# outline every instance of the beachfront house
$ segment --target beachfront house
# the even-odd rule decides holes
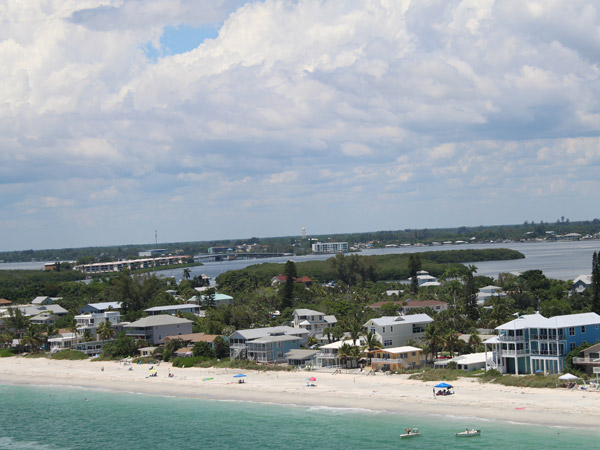
[[[285,356],[287,364],[291,366],[300,367],[314,366],[316,362],[316,356],[319,352],[319,350],[307,349],[293,349],[287,352]]]
[[[337,322],[335,315],[325,315],[324,313],[309,309],[296,309],[293,313],[293,327],[306,329],[309,333],[308,335],[314,337],[325,335],[329,329],[333,328]]]
[[[229,336],[230,350],[230,359],[244,359],[248,357],[248,344],[252,341],[273,335],[277,335],[284,334],[298,338],[299,344],[302,345],[306,343],[309,332],[302,328],[295,328],[287,326],[279,326],[275,327],[272,327],[238,330],[233,333]]]
[[[214,350],[214,342],[217,337],[222,337],[226,342],[228,339],[228,337],[219,335],[206,334],[202,332],[199,333],[195,333],[169,336],[164,337],[163,340],[166,342],[177,339],[183,341],[184,345],[188,347],[193,347],[195,343],[206,342],[210,344]]]
[[[268,336],[263,337],[247,342],[247,359],[264,364],[275,363],[286,363],[286,355],[289,351],[300,348],[302,338],[298,336],[289,335],[282,332],[272,333]]]
[[[591,375],[600,373],[600,343],[591,346],[584,350],[583,351],[583,357],[574,357],[572,361],[574,365],[578,365],[583,367],[588,375]]]
[[[460,355],[455,357],[451,359],[445,359],[434,362],[434,368],[447,368],[448,364],[452,363],[456,363],[456,368],[464,371],[469,372],[476,370],[484,370],[486,365],[486,356],[485,352],[479,352],[481,353],[476,353]]]
[[[537,313],[521,316],[496,328],[498,335],[485,341],[486,363],[486,370],[495,369],[503,373],[519,374],[540,372],[547,373],[559,373],[564,370],[566,355],[577,346],[584,342],[593,343],[600,342],[600,316],[595,313],[586,313],[558,316],[547,318]]]
[[[193,322],[187,319],[177,317],[165,314],[161,315],[144,317],[123,327],[127,335],[140,340],[144,340],[150,345],[156,345],[164,343],[164,338],[168,336],[178,335],[191,334]]]
[[[321,346],[315,358],[316,366],[320,368],[352,368],[357,367],[359,361],[340,354],[339,350],[345,343],[349,346],[357,346],[361,347],[365,344],[363,336],[361,337],[355,342],[347,338]]]
[[[396,371],[409,368],[413,368],[421,366],[425,363],[425,356],[422,349],[411,346],[401,346],[403,347],[398,347],[383,349],[376,349],[368,352],[371,359],[371,365],[373,370],[378,371]]]
[[[376,335],[378,340],[382,343],[384,348],[399,347],[404,346],[408,340],[419,340],[424,338],[425,327],[434,321],[428,314],[412,314],[414,315],[396,316],[384,316],[380,318],[371,319],[362,326]]]
[[[95,338],[97,334],[97,329],[100,324],[108,321],[115,331],[115,335],[122,331],[122,327],[118,327],[120,320],[120,311],[108,311],[100,313],[95,313],[81,314],[74,317],[77,324],[77,330],[79,335],[83,336],[87,331]]]

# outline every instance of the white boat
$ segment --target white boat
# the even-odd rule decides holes
[[[456,436],[459,437],[470,437],[477,436],[481,435],[481,430],[470,429],[472,430],[467,429],[467,430],[460,432],[456,433]]]
[[[417,428],[407,428],[406,431],[406,433],[400,435],[401,438],[408,438],[415,437],[420,435],[419,429]]]

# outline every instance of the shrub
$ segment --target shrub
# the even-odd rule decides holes
[[[465,372],[461,370],[441,369],[425,369],[419,373],[414,374],[409,377],[409,379],[414,379],[424,381],[454,381],[461,377],[465,376]]]
[[[2,348],[1,350],[0,348],[0,358],[15,356],[15,351],[11,349]]]
[[[87,355],[79,351],[70,349],[65,349],[54,354],[50,356],[51,359],[62,360],[81,360],[88,359]]]

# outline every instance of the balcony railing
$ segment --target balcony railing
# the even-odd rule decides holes
[[[500,341],[507,342],[523,342],[525,341],[525,337],[523,336],[513,336],[503,335],[499,335],[498,338]]]
[[[540,350],[538,351],[532,351],[531,355],[536,356],[564,356],[565,354],[566,353],[555,350]]]
[[[529,350],[523,349],[516,350],[512,349],[503,349],[502,352],[502,354],[507,355],[522,355],[529,354]]]
[[[600,359],[596,358],[582,357],[574,357],[572,361],[575,364],[585,364],[600,365]]]

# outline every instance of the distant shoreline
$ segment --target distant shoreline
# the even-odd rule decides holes
[[[356,373],[334,375],[321,371],[267,372],[246,371],[245,384],[238,384],[233,376],[239,371],[232,369],[172,368],[169,362],[156,366],[158,377],[146,378],[149,373],[149,365],[123,366],[116,362],[60,361],[39,358],[33,359],[13,357],[1,359],[0,367],[0,384],[40,386],[54,386],[188,398],[278,404],[282,405],[358,409],[404,414],[474,417],[479,419],[550,426],[596,429],[600,419],[600,392],[518,388],[482,383],[469,377],[452,383],[457,394],[444,398],[434,398],[432,390],[434,384],[411,380],[402,375],[384,375],[368,376]],[[306,387],[306,379],[310,376],[317,377],[316,387]],[[167,376],[168,372],[174,373],[174,379]]]

